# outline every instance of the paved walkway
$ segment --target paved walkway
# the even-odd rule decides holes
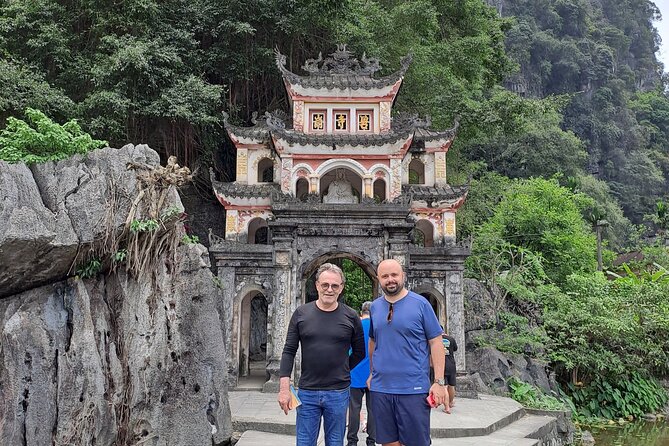
[[[432,411],[431,416],[433,446],[468,446],[481,445],[500,446],[504,445],[527,446],[538,444],[537,440],[526,438],[555,420],[551,418],[526,415],[521,406],[512,399],[482,394],[479,399],[457,399],[451,415],[444,413],[441,409]],[[230,391],[229,396],[234,431],[244,432],[237,446],[295,445],[295,411],[291,411],[286,416],[280,409],[276,400],[276,394],[264,393],[257,391]],[[365,434],[359,433],[360,445],[364,444]],[[322,445],[322,428],[318,444]]]

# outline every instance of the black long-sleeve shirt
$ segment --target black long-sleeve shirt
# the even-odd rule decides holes
[[[334,311],[327,312],[319,309],[315,301],[300,306],[293,314],[289,325],[280,365],[280,377],[289,377],[292,371],[295,355],[300,344],[302,354],[299,388],[311,390],[333,390],[347,388],[350,384],[350,372],[365,356],[364,334],[360,320],[356,312],[348,306],[340,303]],[[349,348],[352,352],[349,356]]]

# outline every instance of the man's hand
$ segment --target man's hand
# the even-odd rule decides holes
[[[277,400],[281,408],[287,416],[289,410],[291,409],[290,405],[292,398],[290,390],[290,379],[286,377],[282,377],[280,380],[280,388]]]
[[[430,388],[429,393],[434,397],[435,403],[437,407],[442,404],[448,404],[448,395],[446,391],[445,386],[441,386],[440,384],[434,383]]]
[[[366,381],[366,385],[369,390],[371,390],[371,385],[372,375],[370,372],[370,374]]]

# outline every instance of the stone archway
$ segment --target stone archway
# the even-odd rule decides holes
[[[261,291],[254,290],[247,293],[241,300],[238,313],[237,354],[238,376],[241,380],[245,378],[258,381],[260,385],[266,381],[266,374],[268,331],[268,301]]]
[[[373,300],[379,293],[378,281],[376,277],[375,267],[360,257],[347,252],[331,252],[320,256],[305,265],[300,275],[301,303],[306,303],[317,299],[317,292],[314,284],[315,280],[315,273],[322,264],[330,262],[342,267],[342,260],[349,260],[359,267],[369,278],[371,283],[369,300]],[[345,300],[346,294],[346,287],[339,300],[341,301]]]
[[[447,330],[448,320],[448,316],[444,297],[437,291],[432,289],[418,288],[419,289],[414,291],[427,299],[444,329]]]

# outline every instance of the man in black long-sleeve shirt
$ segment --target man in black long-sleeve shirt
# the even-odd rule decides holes
[[[301,376],[299,383],[299,397],[302,403],[297,409],[297,446],[316,446],[322,416],[324,424],[326,446],[340,446],[344,443],[346,424],[346,412],[349,401],[350,371],[365,357],[364,332],[356,311],[337,301],[343,289],[345,278],[341,268],[326,262],[316,272],[316,285],[319,295],[318,300],[300,306],[291,317],[280,366],[280,387],[278,402],[286,414],[291,407],[290,378],[297,349],[301,344],[302,358]]]

